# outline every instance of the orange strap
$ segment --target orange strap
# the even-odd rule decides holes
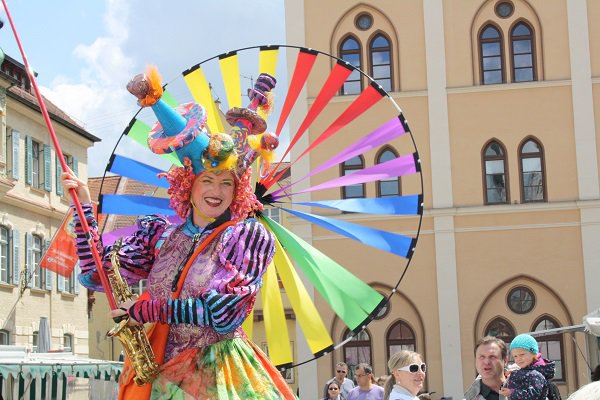
[[[123,376],[120,386],[119,395],[119,400],[128,400],[149,399],[151,394],[152,384],[150,383],[140,386],[136,385],[133,380],[133,370],[127,357],[124,362],[123,371],[124,375],[128,371],[128,376]],[[188,272],[193,262],[202,251],[225,229],[236,222],[231,221],[227,221],[216,228],[199,244],[187,262],[182,272],[178,282],[177,290],[172,293],[172,301],[179,297],[184,282]],[[155,323],[148,333],[148,337],[155,356],[155,361],[160,365],[164,364],[164,360],[169,329],[169,324]],[[137,300],[152,300],[147,290]]]
[[[227,221],[216,228],[209,234],[205,240],[200,243],[194,251],[192,255],[188,260],[181,274],[180,278],[178,282],[177,290],[172,294],[172,301],[178,298],[182,288],[184,282],[188,272],[193,262],[198,255],[205,249],[207,245],[211,243],[214,238],[222,232],[226,228],[235,224],[235,221]]]

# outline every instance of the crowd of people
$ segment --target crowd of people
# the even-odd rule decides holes
[[[491,336],[486,336],[477,342],[475,348],[475,364],[477,376],[464,395],[464,400],[561,400],[561,394],[553,381],[555,370],[555,363],[543,358],[536,340],[531,335],[522,334],[515,337],[508,346],[502,339]],[[362,363],[355,366],[354,381],[348,378],[348,365],[342,362],[336,364],[336,375],[327,381],[323,389],[323,400],[430,400],[433,393],[424,391],[424,384],[427,370],[427,366],[420,354],[412,351],[402,350],[392,355],[387,363],[390,375],[375,377],[370,365]],[[570,395],[567,400],[600,400],[600,364],[592,371],[591,382]]]

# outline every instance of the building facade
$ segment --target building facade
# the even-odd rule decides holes
[[[349,62],[372,76],[401,105],[413,131],[423,166],[425,210],[420,239],[409,272],[390,302],[387,312],[341,349],[319,359],[316,366],[299,366],[301,398],[317,398],[338,361],[371,363],[377,376],[387,374],[387,357],[401,347],[421,352],[429,366],[426,389],[459,399],[475,377],[474,346],[477,339],[489,333],[510,341],[516,334],[580,324],[584,315],[600,306],[600,245],[599,131],[600,73],[600,3],[594,1],[488,0],[453,2],[438,0],[396,1],[303,1],[286,1],[287,43],[322,50]],[[599,363],[598,341],[583,333],[567,333],[538,338],[543,354],[557,363],[556,383],[564,395],[589,381],[588,361],[593,367]],[[369,268],[364,268],[365,256],[348,241],[296,221],[295,228],[319,248],[374,287],[390,288],[394,258],[374,252],[368,256]],[[334,101],[347,106],[368,83],[366,78],[350,77]],[[320,74],[312,74],[306,89],[306,107],[310,107],[328,70],[324,66]],[[331,335],[338,343],[348,334],[340,320],[330,314]],[[370,221],[372,226],[394,231],[394,219],[387,218]],[[315,161],[294,167],[299,177],[318,165]],[[363,165],[375,165],[383,149],[374,149]],[[312,140],[327,127],[316,122],[309,132]],[[343,149],[344,136],[329,139],[333,148]],[[375,183],[365,185],[366,193],[378,194]],[[323,160],[323,156],[315,147],[310,160]],[[351,222],[356,215],[340,215]],[[290,121],[297,127],[302,118]]]
[[[45,317],[49,324],[51,340],[50,349],[67,351],[88,356],[87,297],[75,278],[77,270],[68,278],[41,268],[39,264],[42,255],[62,222],[72,200],[59,183],[60,166],[36,98],[23,65],[6,55],[0,74],[0,297],[0,343],[23,346],[36,350],[41,318]],[[67,163],[82,179],[87,179],[87,149],[100,139],[89,133],[56,106],[46,100],[46,105]]]

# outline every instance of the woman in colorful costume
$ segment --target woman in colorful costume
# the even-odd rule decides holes
[[[123,303],[112,313],[113,317],[129,316],[129,324],[155,322],[169,326],[163,363],[155,380],[146,386],[145,399],[291,399],[296,398],[283,378],[260,349],[247,338],[240,326],[251,311],[265,271],[274,255],[274,236],[252,216],[262,209],[250,185],[252,164],[259,154],[266,159],[277,144],[276,137],[265,132],[266,123],[255,110],[269,105],[269,92],[275,85],[275,78],[262,73],[250,93],[251,105],[246,108],[233,108],[227,112],[227,120],[232,126],[232,134],[208,133],[205,128],[206,114],[203,107],[192,102],[173,109],[161,100],[162,90],[157,71],[150,70],[146,75],[138,75],[128,84],[128,90],[138,98],[140,106],[151,106],[159,121],[148,137],[149,148],[157,153],[175,152],[184,165],[164,174],[170,183],[170,205],[184,222],[173,226],[163,217],[151,215],[138,220],[137,229],[131,236],[124,238],[118,251],[121,275],[130,285],[146,277],[150,299]],[[103,246],[98,236],[87,185],[68,171],[62,177],[63,187],[76,189],[106,269],[112,268],[109,256],[114,246]],[[83,233],[78,223],[77,247],[82,272],[79,279],[84,286],[97,291],[104,290]],[[120,398],[140,398],[139,389],[131,384],[133,369],[125,368],[122,374]],[[177,299],[171,299],[179,283],[181,290]],[[205,245],[198,255],[193,254],[195,248]],[[188,262],[189,274],[181,273]]]

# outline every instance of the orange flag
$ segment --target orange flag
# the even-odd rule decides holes
[[[64,220],[52,239],[50,244],[40,262],[41,267],[55,272],[65,277],[70,277],[78,259],[75,246],[75,239],[76,235],[75,230],[74,213],[73,209],[69,209]],[[96,214],[96,207],[94,203],[94,214]]]

